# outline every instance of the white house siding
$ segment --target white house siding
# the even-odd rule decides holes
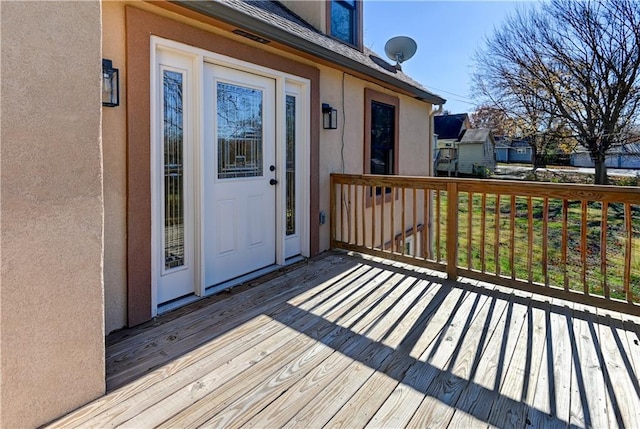
[[[459,144],[459,173],[466,174],[475,174],[474,165],[484,165],[486,161],[483,144],[478,143]]]
[[[464,174],[475,174],[474,165],[479,166],[483,166],[491,171],[495,170],[495,160],[493,148],[491,146],[491,141],[484,143],[460,143],[458,147],[459,149],[459,167],[458,172]]]

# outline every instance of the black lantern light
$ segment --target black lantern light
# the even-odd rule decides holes
[[[323,129],[337,129],[337,110],[333,108],[328,103],[322,103],[323,123]]]
[[[112,61],[107,59],[102,59],[102,106],[114,107],[119,105],[119,70],[112,67]]]

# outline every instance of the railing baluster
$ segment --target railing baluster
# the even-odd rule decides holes
[[[367,186],[362,185],[364,186],[360,186],[360,190],[362,191],[362,202],[361,200],[362,208],[362,246],[367,248]]]
[[[405,215],[406,203],[406,190],[403,186],[402,190],[402,194],[401,215],[402,213],[401,222],[401,229],[402,249],[401,251],[402,255],[405,255],[406,243],[405,244],[406,238],[406,232],[405,219],[406,213]]]
[[[347,208],[348,233],[349,243],[352,243],[353,233],[353,221],[352,189],[353,186],[350,184],[348,185],[347,196],[348,201]]]
[[[562,245],[561,243],[562,251],[562,260],[564,279],[564,290],[567,291],[569,290],[568,274],[567,260],[568,234],[567,227],[568,229],[568,211],[569,207],[568,200],[563,199],[562,220]]]
[[[422,240],[422,250],[423,260],[432,259],[431,250],[428,244],[427,238],[430,234],[432,230],[430,226],[429,221],[431,218],[429,210],[430,204],[430,198],[431,194],[430,191],[423,187],[423,227],[421,235]]]
[[[515,281],[516,276],[514,251],[515,253],[515,229],[516,205],[516,199],[515,195],[511,195],[510,204],[511,202],[510,213],[510,237],[509,256],[511,271],[511,278]]]
[[[585,295],[589,295],[589,288],[587,282],[586,276],[587,262],[587,232],[588,206],[586,200],[581,200],[581,238],[580,247],[582,268],[581,271],[581,278],[583,289]]]
[[[441,219],[441,210],[440,195],[441,191],[437,189],[436,194],[436,262],[440,263],[441,259],[440,239],[441,231],[441,225],[440,227]]]
[[[340,241],[344,242],[346,237],[345,236],[344,230],[346,222],[345,223],[344,212],[344,207],[343,203],[344,193],[344,187],[345,185],[341,183],[340,185],[339,194],[340,211],[339,215],[340,223]]]
[[[601,210],[601,235],[600,239],[601,265],[601,287],[603,288],[604,294],[605,299],[610,299],[610,290],[609,285],[607,281],[607,241],[608,219],[608,202],[603,200]]]
[[[376,239],[376,219],[377,197],[377,186],[374,185],[372,188],[372,239],[371,249],[375,249],[376,247],[375,243]]]
[[[624,291],[627,302],[632,303],[633,301],[633,294],[630,288],[631,267],[632,253],[632,241],[633,235],[631,213],[631,207],[629,203],[625,203],[624,207],[625,219],[625,228],[627,233],[626,238],[625,255],[624,278]]]
[[[500,231],[501,227],[500,216],[500,194],[496,194],[495,201],[495,208],[494,217],[495,227],[494,236],[495,234],[494,243],[494,255],[496,274],[499,278],[501,272],[500,255]]]
[[[418,239],[417,232],[417,189],[413,187],[413,240],[414,244],[413,249],[413,257],[417,256]]]
[[[543,205],[543,214],[542,218],[543,222],[542,229],[542,269],[545,287],[549,287],[548,264],[548,232],[549,210],[549,199],[545,197]]]
[[[380,225],[380,233],[381,243],[380,248],[383,252],[385,249],[385,238],[384,233],[385,213],[386,187],[383,185],[381,195],[381,202]],[[393,188],[392,191],[391,189],[393,199]]]
[[[467,228],[467,268],[470,270],[472,266],[472,237],[473,237],[472,233],[473,213],[473,193],[469,192],[467,193],[468,201]]]
[[[486,193],[483,192],[481,198],[481,237],[480,248],[481,270],[483,273],[486,271],[485,258],[485,245],[486,223]]]
[[[457,183],[453,182],[449,182],[447,185],[447,274],[449,279],[457,279],[458,254],[457,250],[458,244],[458,190]]]
[[[391,203],[390,223],[391,239],[391,245],[390,249],[392,253],[397,251],[396,245],[395,234],[395,199],[393,195],[392,194]]]
[[[528,248],[527,263],[528,277],[528,281],[531,285],[533,282],[533,272],[532,270],[533,266],[532,262],[533,258],[533,214],[532,197],[529,196],[527,200],[528,214]]]
[[[331,176],[330,181],[330,216],[331,246],[334,247],[336,246],[337,235],[336,208],[336,201],[335,180],[333,176]]]

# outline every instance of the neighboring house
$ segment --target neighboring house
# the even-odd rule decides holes
[[[440,172],[446,172],[447,176],[458,176],[458,143],[457,139],[438,139],[436,144],[435,167],[435,171]]]
[[[496,146],[495,147],[495,154],[496,162],[507,163],[509,162],[509,156],[511,145],[511,140],[500,136],[501,137],[495,137]]]
[[[633,169],[640,169],[640,143],[629,143],[619,146],[613,147],[607,154],[605,158],[605,165],[610,168]],[[579,145],[571,156],[570,161],[572,166],[581,167],[589,167],[593,168],[595,165],[586,147]]]
[[[433,163],[430,138],[435,107],[446,102],[363,46],[362,1],[277,2],[229,0],[188,2],[4,2],[2,6],[3,43],[2,158],[2,398],[0,427],[39,426],[105,393],[104,335],[121,327],[137,325],[166,310],[214,292],[250,274],[286,264],[296,258],[313,256],[329,248],[329,175],[333,172],[416,175],[430,175]],[[119,70],[119,106],[101,108],[100,66],[104,58]],[[325,128],[325,118],[338,123]]]
[[[487,172],[486,170],[491,173],[495,170],[496,164],[494,148],[495,148],[495,142],[491,129],[477,128],[479,129],[466,129],[458,144],[458,171],[463,174],[477,175],[484,176]]]
[[[529,143],[525,140],[513,140],[503,137],[495,137],[495,152],[496,162],[509,163],[532,163],[533,154],[533,150]]]
[[[533,149],[529,143],[525,140],[513,140],[511,144],[509,155],[509,163],[533,163]]]
[[[467,175],[484,175],[487,170],[491,172],[495,169],[496,159],[494,152],[495,142],[491,129],[471,129],[468,114],[459,114],[434,116],[434,128],[438,138],[438,151],[435,161],[435,169],[439,174],[455,175],[459,173]]]

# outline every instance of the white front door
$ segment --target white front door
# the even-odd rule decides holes
[[[277,71],[260,68],[153,36],[155,61],[151,71],[151,81],[154,89],[151,94],[151,136],[152,311],[155,315],[159,306],[193,294],[205,296],[207,288],[275,264],[285,264],[287,259],[299,255],[308,255],[310,222],[308,210],[310,125],[309,120],[309,81]]]
[[[202,174],[203,180],[202,259],[205,287],[211,286],[276,263],[276,197],[275,80],[257,75],[207,63],[204,67],[204,129]]]

